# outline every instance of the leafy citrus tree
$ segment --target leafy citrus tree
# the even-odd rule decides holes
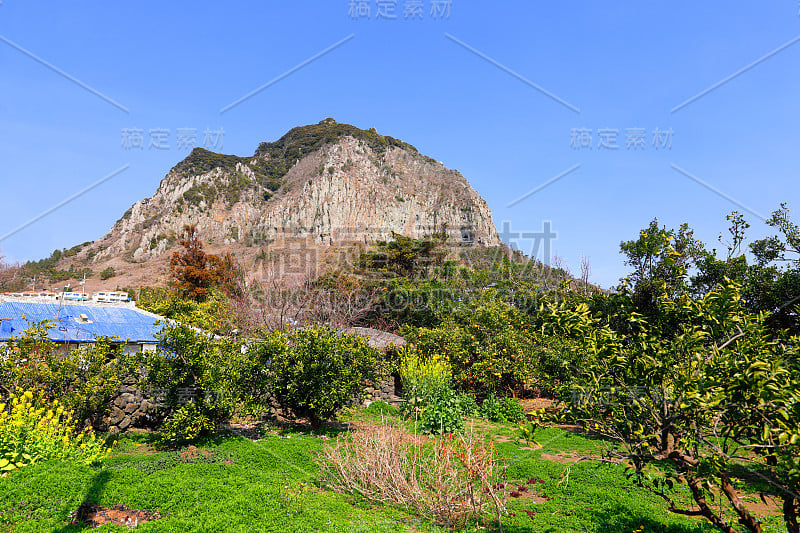
[[[551,308],[549,320],[554,328],[581,340],[597,359],[581,377],[583,387],[563,391],[563,397],[572,397],[567,415],[582,422],[591,431],[622,443],[625,457],[633,466],[632,480],[663,499],[671,512],[704,517],[722,531],[733,533],[736,529],[711,502],[718,492],[726,498],[739,523],[749,531],[761,532],[761,526],[736,491],[737,484],[745,483],[740,466],[744,464],[783,496],[786,525],[792,533],[797,533],[800,439],[800,366],[798,362],[798,339],[773,340],[764,326],[764,316],[749,313],[742,302],[739,285],[730,282],[693,301],[684,293],[676,299],[664,285],[656,300],[656,313],[679,317],[680,328],[675,335],[666,335],[662,328],[673,326],[632,311],[631,292],[624,287],[615,297],[617,319],[624,315],[629,327],[623,336],[581,309]],[[688,485],[697,509],[686,508],[678,502],[672,487],[680,482]],[[656,468],[663,460],[671,464],[673,469]]]
[[[136,354],[135,364],[144,370],[140,384],[142,388],[150,390],[162,397],[165,407],[164,414],[168,415],[160,428],[162,441],[173,446],[190,442],[214,429],[216,422],[223,421],[236,412],[249,413],[259,411],[266,403],[266,380],[261,359],[251,357],[246,341],[236,341],[214,336],[181,323],[164,329],[159,334],[159,350],[154,353],[143,352]]]
[[[233,311],[229,298],[222,291],[215,289],[210,290],[203,301],[198,301],[181,297],[166,289],[149,287],[142,290],[137,306],[145,310],[184,324],[196,327],[208,332],[220,335],[226,335],[236,328],[237,316]]]
[[[285,332],[281,334],[288,348],[275,351],[269,367],[271,390],[283,407],[288,408],[297,415],[307,417],[315,428],[334,416],[336,412],[363,395],[363,380],[376,380],[381,366],[380,352],[368,346],[362,338],[340,332],[328,327],[309,327]]]
[[[47,397],[59,400],[64,408],[72,412],[72,416],[82,425],[100,427],[104,417],[110,410],[110,401],[118,389],[121,377],[128,369],[127,358],[116,344],[109,337],[100,337],[92,344],[63,353],[47,338],[48,322],[30,323],[27,330],[19,337],[9,342],[5,349],[5,355],[0,358],[0,399],[9,397],[17,388],[43,392]]]
[[[159,333],[159,351],[152,353],[142,352],[137,355],[137,362],[145,369],[142,385],[156,388],[162,391],[167,405],[177,407],[190,400],[214,413],[216,417],[222,417],[231,413],[237,406],[237,391],[234,386],[243,370],[241,363],[241,342],[230,341],[195,329],[189,326],[181,324],[166,328]]]
[[[424,327],[403,329],[403,335],[423,356],[444,355],[451,364],[455,386],[483,395],[490,391],[515,394],[536,382],[536,358],[538,338],[530,316],[515,309],[508,304],[496,298],[492,290],[488,290],[479,301],[472,302],[459,308],[439,326],[431,328]]]

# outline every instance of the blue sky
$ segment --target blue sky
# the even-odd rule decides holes
[[[179,129],[197,144],[226,153],[251,155],[259,142],[275,140],[293,126],[318,122],[327,117],[400,138],[462,173],[489,204],[499,230],[505,220],[513,232],[538,232],[548,220],[557,235],[551,247],[577,273],[580,255],[590,257],[592,280],[608,288],[626,273],[618,242],[631,239],[654,217],[670,228],[688,222],[697,236],[714,247],[718,235],[726,230],[725,215],[736,209],[750,220],[752,239],[771,233],[754,212],[766,216],[785,201],[799,220],[798,154],[800,103],[800,7],[797,0],[645,3],[508,1],[497,3],[451,0],[448,15],[432,16],[433,0],[422,0],[422,17],[404,18],[407,0],[394,1],[396,18],[377,17],[382,1],[368,0],[370,16],[353,17],[349,0],[278,2],[73,2],[1,0],[0,15],[0,236],[119,169],[126,169],[1,242],[0,248],[9,259],[23,261],[102,236],[132,203],[153,193],[166,172],[189,152],[188,142],[178,143]],[[338,43],[342,44],[223,113],[221,109]],[[123,146],[124,130],[142,130],[144,147]],[[512,202],[570,169],[575,170],[510,207]],[[168,132],[162,148],[152,146],[158,131]],[[534,242],[522,240],[518,246],[529,253]],[[676,110],[677,106],[715,86],[711,91]]]

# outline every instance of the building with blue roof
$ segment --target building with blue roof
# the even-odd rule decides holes
[[[28,300],[5,299],[0,301],[0,344],[22,336],[32,323],[47,321],[48,326],[47,337],[67,350],[71,348],[95,342],[98,337],[104,336],[112,338],[114,342],[125,345],[125,351],[155,351],[158,344],[157,334],[167,319],[158,315],[144,311],[130,305],[88,303],[80,304],[41,302],[32,302]]]

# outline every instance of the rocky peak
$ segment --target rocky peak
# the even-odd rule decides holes
[[[218,154],[198,147],[167,173],[153,196],[135,203],[103,238],[82,249],[75,259],[89,264],[94,271],[109,264],[124,272],[131,264],[158,264],[164,271],[184,225],[196,224],[200,237],[213,250],[223,248],[234,253],[250,269],[276,245],[290,239],[302,239],[310,246],[328,247],[348,243],[369,243],[390,238],[393,232],[415,237],[446,231],[451,243],[496,245],[500,243],[488,206],[461,174],[420,153],[413,146],[392,137],[380,135],[374,129],[364,130],[328,118],[317,124],[293,128],[277,141],[260,143],[252,157]]]

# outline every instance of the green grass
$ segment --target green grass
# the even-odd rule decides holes
[[[435,526],[397,509],[368,502],[354,496],[331,493],[316,485],[315,454],[344,430],[331,430],[315,436],[296,428],[279,432],[271,431],[260,441],[229,437],[214,437],[197,446],[206,453],[187,459],[175,451],[148,452],[155,441],[152,436],[124,437],[116,445],[114,454],[99,469],[66,463],[42,464],[25,468],[0,481],[0,531],[27,532],[63,532],[82,531],[82,527],[68,524],[70,514],[85,500],[108,507],[121,503],[131,508],[158,510],[163,519],[142,524],[135,530],[146,532],[330,531],[347,532],[440,531]],[[497,449],[504,463],[509,464],[506,481],[518,484],[534,477],[545,482],[531,485],[528,494],[537,493],[539,504],[528,498],[512,499],[508,505],[509,515],[503,518],[504,533],[540,532],[544,533],[577,532],[619,533],[635,532],[697,533],[714,530],[702,522],[669,514],[655,497],[626,481],[623,466],[587,461],[571,465],[568,483],[563,482],[566,464],[541,458],[543,453],[553,455],[574,452],[585,455],[598,455],[606,443],[558,429],[543,429],[535,436],[543,448],[530,450],[513,438],[513,426],[481,423],[481,430],[498,436]],[[350,411],[344,418],[349,421],[380,421],[381,416],[362,411]],[[120,527],[106,526],[99,531],[128,531]],[[535,512],[534,521],[525,511]],[[779,526],[768,531],[783,531]]]

